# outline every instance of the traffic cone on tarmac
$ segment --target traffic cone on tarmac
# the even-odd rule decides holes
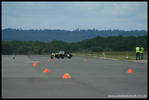
[[[128,69],[127,73],[133,73],[133,71],[130,67],[130,69]]]
[[[43,72],[46,73],[50,72],[51,71],[47,68],[45,68]]]
[[[38,65],[34,63],[33,66],[34,67],[36,67]]]
[[[84,62],[87,62],[87,59],[85,57]]]
[[[70,79],[72,77],[68,74],[70,73],[66,73],[61,77],[64,79]]]
[[[49,60],[48,58],[48,62],[51,62],[50,58]]]
[[[33,65],[33,67],[36,67],[38,63],[36,60]]]

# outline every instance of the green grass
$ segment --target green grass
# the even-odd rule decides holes
[[[136,58],[136,52],[134,51],[130,51],[116,52],[112,51],[114,52],[83,52],[71,53],[74,55],[87,56],[91,56],[102,57],[115,59],[126,60],[135,60]],[[147,58],[147,51],[144,51],[144,60],[148,59]]]

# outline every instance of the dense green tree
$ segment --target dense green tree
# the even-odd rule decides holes
[[[16,40],[10,41],[2,41],[2,54],[14,54],[12,53],[19,54],[49,54],[49,53],[54,51],[57,52],[60,50],[63,50],[71,52],[93,52],[110,51],[135,51],[135,47],[138,46],[143,46],[147,51],[147,35],[145,35],[143,36],[136,37],[132,36],[125,37],[121,36],[117,36],[101,37],[99,36],[95,38],[89,40],[85,40],[78,42],[74,43],[66,42],[58,40],[54,40],[50,42],[32,41],[20,41]]]

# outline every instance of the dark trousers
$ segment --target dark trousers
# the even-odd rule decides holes
[[[143,60],[143,53],[140,53],[140,59]]]
[[[138,57],[140,61],[140,53],[138,51],[136,54],[136,60],[138,60]]]

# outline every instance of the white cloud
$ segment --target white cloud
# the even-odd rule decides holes
[[[22,25],[24,26],[33,27],[38,24],[39,28],[41,24],[41,28],[45,26],[46,27],[49,25],[54,27],[58,26],[62,23],[65,28],[70,26],[67,24],[71,24],[74,26],[81,25],[78,27],[89,27],[90,25],[94,27],[94,26],[97,27],[101,26],[106,27],[114,27],[113,25],[120,27],[119,25],[130,23],[132,23],[128,25],[137,25],[137,23],[142,23],[142,26],[145,21],[147,21],[147,3],[145,2],[6,2],[2,2],[2,24],[4,27],[3,23],[5,23],[5,27],[6,26],[11,24],[7,22],[11,22],[12,26],[15,23],[16,26]],[[28,24],[28,22],[30,22],[30,26]]]
[[[141,3],[137,2],[121,2],[117,3],[114,3],[111,8],[112,8],[110,15],[111,14],[115,16],[127,16],[131,15],[136,14],[136,13],[138,9],[139,7],[140,9]]]

